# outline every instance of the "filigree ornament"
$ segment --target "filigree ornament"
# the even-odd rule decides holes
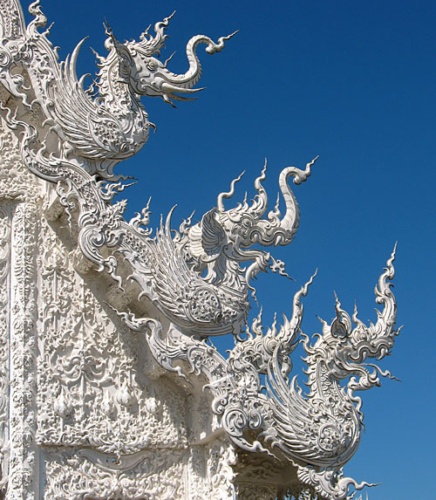
[[[198,375],[205,374],[209,382],[208,387],[214,395],[212,410],[219,417],[226,432],[239,447],[247,451],[262,451],[277,457],[286,457],[298,466],[298,478],[312,488],[323,498],[346,499],[350,485],[358,490],[371,485],[365,482],[359,483],[342,475],[342,467],[356,452],[360,440],[363,417],[361,410],[361,400],[354,392],[380,385],[380,376],[394,378],[388,371],[381,371],[376,365],[363,362],[369,357],[381,359],[390,353],[398,330],[394,329],[397,306],[389,284],[394,276],[394,250],[376,289],[377,302],[384,305],[383,311],[378,313],[378,322],[367,327],[358,319],[356,309],[352,318],[356,325],[353,330],[351,319],[337,300],[336,317],[330,326],[323,321],[323,332],[312,346],[308,337],[300,332],[302,317],[301,298],[306,295],[313,278],[295,295],[293,314],[290,320],[284,317],[284,323],[278,331],[275,323],[264,334],[260,315],[253,322],[251,331],[247,328],[248,338],[237,343],[226,360],[203,340],[182,334],[174,325],[164,340],[161,325],[154,320],[124,319],[131,328],[144,328],[155,359],[166,369],[184,376],[178,361],[185,361]],[[306,355],[309,393],[305,396],[296,383],[296,377],[290,379],[292,364],[290,357],[301,337]],[[267,386],[267,397],[261,390],[261,375],[265,375]],[[348,384],[343,388],[339,382],[348,378]],[[340,321],[342,334],[338,335]]]
[[[0,488],[4,488],[7,481],[8,473],[8,451],[7,446],[9,430],[8,429],[8,415],[9,395],[8,387],[9,379],[8,375],[9,367],[9,339],[8,332],[9,328],[10,290],[10,253],[11,223],[11,206],[1,206],[0,209],[0,442],[2,443],[0,451],[0,463],[1,469],[0,484]]]
[[[49,30],[41,32],[47,21],[37,1],[28,8],[34,19],[26,28],[18,1],[0,2],[1,27],[0,81],[19,105],[14,109],[5,102],[1,105],[10,128],[22,132],[21,152],[24,165],[39,178],[55,183],[59,200],[67,215],[72,233],[77,229],[77,246],[98,271],[106,271],[122,289],[132,279],[140,288],[135,300],[160,313],[152,317],[136,317],[127,306],[117,312],[124,324],[124,332],[109,331],[102,323],[101,312],[91,298],[69,296],[73,286],[55,242],[47,246],[43,256],[41,292],[48,304],[43,313],[43,326],[53,334],[45,337],[39,376],[51,390],[37,396],[50,409],[40,417],[37,439],[46,444],[91,447],[96,452],[65,458],[72,482],[79,480],[74,467],[80,467],[92,478],[99,453],[110,453],[122,464],[123,456],[141,453],[149,443],[146,435],[128,435],[135,408],[147,413],[149,421],[154,423],[163,403],[152,394],[143,405],[144,393],[128,375],[132,369],[126,356],[116,363],[103,353],[123,344],[122,336],[142,331],[155,361],[167,371],[187,379],[187,369],[204,380],[213,397],[211,412],[232,442],[245,452],[263,454],[295,467],[299,482],[292,491],[310,491],[322,498],[344,500],[352,486],[357,491],[368,485],[343,476],[342,469],[358,449],[362,425],[361,400],[355,393],[380,384],[380,378],[392,375],[365,360],[390,355],[395,339],[396,302],[390,287],[394,274],[395,248],[376,289],[376,301],[383,306],[375,324],[367,326],[357,318],[357,308],[351,318],[336,299],[336,317],[330,325],[323,320],[323,332],[312,340],[301,332],[303,313],[302,298],[306,296],[315,276],[294,295],[292,317],[264,329],[261,312],[249,329],[247,322],[251,299],[255,298],[254,277],[268,269],[288,277],[283,263],[261,248],[289,245],[299,228],[299,208],[288,181],[298,185],[309,177],[316,158],[303,170],[288,166],[279,175],[279,188],[286,207],[283,215],[278,203],[268,212],[268,196],[262,184],[266,177],[266,164],[254,184],[256,195],[250,204],[246,199],[232,208],[226,207],[241,176],[233,181],[228,192],[219,194],[216,205],[195,224],[188,217],[175,232],[171,227],[172,210],[154,235],[149,227],[150,203],[129,222],[124,219],[125,202],[113,203],[114,195],[126,187],[112,169],[121,161],[137,153],[147,140],[151,125],[140,96],[160,97],[171,104],[173,100],[188,100],[200,78],[202,70],[195,50],[204,43],[209,54],[221,51],[232,35],[220,38],[217,43],[204,35],[192,37],[186,47],[189,69],[182,76],[171,73],[158,57],[167,37],[165,33],[172,15],[154,26],[154,37],[146,30],[138,41],[119,43],[110,27],[106,27],[108,57],[97,56],[99,69],[95,96],[83,87],[84,79],[76,76],[76,63],[83,40],[63,63],[48,38]],[[292,373],[292,354],[301,342],[306,354],[308,393],[304,394]],[[178,484],[154,490],[150,456],[133,464],[150,475],[150,491],[161,491],[162,498],[173,498],[182,487]],[[236,344],[225,359],[210,343],[210,336],[233,334]],[[129,495],[130,482],[113,484],[110,471],[98,495]],[[107,429],[98,428],[98,418],[86,433],[79,425],[86,409],[92,416],[101,410],[108,419]],[[40,109],[45,121],[39,128],[23,117],[27,109]],[[7,282],[7,244],[0,258],[0,285]],[[176,429],[170,439],[185,447],[187,438]],[[33,298],[22,291],[28,307],[33,315]],[[53,494],[59,487],[49,482],[47,490]],[[106,331],[100,339],[92,331]],[[57,468],[55,459],[46,469]],[[60,317],[69,319],[59,327]]]
[[[212,54],[222,51],[225,42],[233,36],[221,37],[216,44],[209,37],[201,35],[193,37],[188,43],[186,49],[189,68],[185,74],[175,74],[168,70],[167,62],[162,63],[158,58],[167,38],[165,32],[172,15],[155,25],[155,36],[150,35],[148,29],[141,34],[139,42],[133,41],[122,44],[117,40],[110,27],[106,27],[106,49],[110,52],[106,58],[96,54],[99,70],[94,88],[84,89],[84,78],[77,78],[76,65],[83,39],[77,46],[70,57],[59,63],[57,51],[48,39],[49,29],[44,32],[37,31],[46,26],[47,20],[41,9],[39,0],[31,4],[28,11],[35,17],[26,30],[20,3],[12,0],[2,5],[2,46],[0,52],[0,80],[12,95],[22,99],[26,106],[40,106],[51,131],[55,132],[60,144],[56,153],[62,158],[72,157],[84,169],[103,178],[112,178],[115,164],[137,153],[147,141],[150,127],[155,127],[148,119],[148,115],[140,101],[141,96],[160,97],[172,105],[172,100],[190,100],[188,96],[203,89],[194,89],[201,76],[201,65],[195,51],[200,44],[205,44],[207,53]],[[26,73],[32,84],[32,93],[26,88]],[[40,137],[41,144],[50,142],[50,137]]]

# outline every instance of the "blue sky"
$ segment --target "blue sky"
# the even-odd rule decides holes
[[[274,204],[279,171],[290,164],[302,167],[315,156],[321,155],[309,180],[293,190],[301,206],[301,227],[293,244],[273,254],[285,261],[295,283],[274,275],[262,275],[257,281],[259,301],[264,304],[264,323],[270,323],[274,312],[289,312],[296,289],[319,267],[318,275],[305,302],[304,330],[308,335],[322,330],[316,314],[329,321],[334,317],[334,289],[349,312],[357,299],[361,320],[375,319],[373,288],[394,244],[398,240],[395,287],[398,304],[398,325],[405,325],[390,357],[381,363],[403,382],[385,381],[382,388],[375,388],[363,395],[366,430],[357,454],[344,470],[355,479],[384,484],[367,492],[370,499],[429,498],[436,462],[433,449],[436,444],[434,426],[435,398],[434,355],[436,348],[434,320],[435,300],[435,134],[435,3],[430,1],[273,1],[269,2],[222,0],[218,2],[161,0],[157,2],[116,1],[43,0],[44,13],[55,23],[51,38],[64,58],[81,38],[88,35],[78,72],[95,72],[90,45],[104,55],[102,22],[106,17],[119,39],[137,38],[145,28],[177,10],[168,30],[170,36],[164,58],[177,51],[170,68],[177,73],[187,70],[184,48],[191,35],[205,34],[215,38],[240,30],[221,53],[210,56],[199,50],[204,72],[200,85],[207,87],[195,102],[179,104],[176,110],[156,98],[143,101],[157,130],[138,156],[118,166],[119,172],[139,178],[139,184],[127,190],[130,214],[141,209],[152,195],[153,225],[158,226],[159,216],[179,204],[172,221],[175,226],[195,209],[199,217],[216,204],[216,198],[242,170],[247,170],[235,200],[253,192],[253,183],[267,156],[269,165],[266,187]]]

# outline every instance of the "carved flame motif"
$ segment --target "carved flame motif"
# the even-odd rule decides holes
[[[78,219],[78,246],[85,257],[101,271],[106,271],[122,286],[124,273],[119,270],[121,262],[140,289],[140,299],[159,309],[169,327],[153,318],[137,318],[127,310],[117,312],[129,329],[144,332],[153,356],[163,368],[184,378],[185,366],[206,378],[214,398],[211,409],[232,441],[247,452],[262,452],[294,465],[302,484],[321,498],[346,499],[351,485],[358,490],[367,485],[342,476],[342,468],[357,450],[362,428],[361,399],[354,393],[380,384],[380,378],[392,375],[365,361],[369,358],[381,359],[391,352],[395,338],[396,303],[389,284],[394,276],[394,250],[376,289],[376,301],[384,307],[375,324],[368,327],[357,318],[357,309],[351,318],[336,302],[336,317],[330,325],[323,321],[323,333],[313,341],[299,331],[304,313],[300,300],[306,295],[314,277],[294,295],[292,317],[263,330],[261,313],[248,328],[247,323],[251,295],[256,295],[252,282],[258,273],[270,269],[285,276],[284,264],[259,248],[290,244],[299,226],[299,208],[288,182],[291,177],[297,186],[309,177],[316,158],[302,170],[289,166],[280,173],[279,185],[286,209],[282,217],[278,204],[267,214],[268,198],[262,183],[266,177],[266,165],[255,182],[256,195],[251,205],[246,200],[231,209],[225,207],[241,177],[232,182],[229,192],[218,195],[217,205],[193,225],[188,217],[176,232],[171,229],[171,212],[154,236],[148,227],[150,210],[148,205],[128,223],[123,217],[125,203],[112,204],[114,195],[125,188],[113,174],[114,165],[138,152],[147,141],[150,124],[140,96],[159,96],[169,103],[201,89],[194,89],[202,73],[196,50],[203,43],[210,55],[223,49],[228,36],[214,42],[207,36],[194,36],[187,44],[188,71],[180,76],[170,72],[157,57],[164,45],[170,16],[154,26],[154,36],[145,31],[138,42],[119,43],[111,29],[106,27],[108,57],[98,57],[97,98],[85,89],[75,70],[82,41],[67,60],[59,63],[56,51],[48,39],[49,31],[39,31],[47,22],[37,1],[28,8],[35,19],[26,28],[19,3],[12,0],[0,4],[2,44],[0,50],[0,81],[20,105],[14,114],[5,101],[2,105],[9,126],[22,131],[21,155],[26,166],[39,177],[56,184],[60,202],[71,220]],[[301,341],[306,354],[309,393],[303,394],[292,374],[291,355]],[[84,380],[87,373],[98,376],[101,366],[88,366],[86,358],[65,360],[65,369]],[[233,334],[237,342],[227,359],[205,341],[211,336]],[[22,117],[29,108],[41,110],[45,124],[38,128]],[[65,415],[71,410],[66,396],[60,392],[55,410]],[[117,396],[119,404],[132,404],[126,387]],[[110,401],[104,402],[108,413],[112,412]]]

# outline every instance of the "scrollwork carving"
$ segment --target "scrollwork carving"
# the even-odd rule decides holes
[[[118,462],[115,456],[102,455],[91,450],[70,448],[62,451],[51,449],[46,450],[47,485],[45,492],[46,496],[55,500],[62,500],[66,498],[79,500],[88,497],[105,499],[114,498],[136,498],[151,499],[155,498],[171,500],[175,498],[184,498],[186,492],[183,477],[183,467],[186,455],[186,451],[168,450],[161,450],[153,452],[145,452],[129,457],[129,460]]]
[[[313,340],[301,332],[304,299],[315,276],[295,294],[291,317],[264,329],[261,312],[248,327],[248,313],[255,295],[254,278],[269,269],[289,278],[283,262],[272,257],[270,249],[290,244],[299,227],[299,208],[288,181],[299,184],[309,178],[317,157],[301,169],[290,165],[281,171],[278,181],[286,212],[282,214],[278,203],[268,213],[268,197],[264,187],[266,164],[254,183],[256,194],[252,202],[245,200],[228,209],[240,175],[197,224],[187,217],[176,232],[171,226],[172,210],[155,233],[149,228],[150,203],[129,222],[124,219],[126,202],[113,203],[115,194],[126,189],[125,178],[114,175],[114,166],[143,148],[152,126],[140,97],[160,97],[170,104],[193,93],[202,73],[196,50],[203,43],[208,54],[220,52],[231,35],[214,42],[206,35],[193,36],[186,46],[189,68],[185,74],[175,75],[158,59],[172,15],[154,26],[154,36],[147,29],[138,41],[120,43],[108,25],[106,31],[107,57],[97,56],[99,69],[95,98],[75,72],[82,41],[65,61],[60,62],[44,28],[47,21],[37,0],[29,9],[33,19],[26,28],[18,1],[0,1],[1,28],[0,81],[3,85],[1,111],[10,133],[3,135],[11,180],[16,173],[17,149],[32,181],[27,191],[10,180],[5,198],[14,199],[12,238],[17,251],[11,260],[11,346],[4,334],[0,341],[0,356],[11,350],[10,364],[0,372],[0,430],[5,436],[4,405],[9,404],[14,423],[10,437],[9,471],[2,465],[2,485],[8,477],[10,498],[35,497],[36,443],[43,450],[47,474],[46,495],[50,498],[181,498],[192,493],[203,469],[208,472],[209,489],[218,499],[235,496],[235,466],[238,459],[235,449],[267,458],[293,470],[294,478],[281,488],[295,495],[345,500],[351,487],[357,490],[370,485],[343,476],[342,468],[357,451],[362,427],[361,399],[355,393],[380,384],[382,377],[394,377],[366,360],[390,355],[395,339],[396,302],[390,287],[394,274],[395,249],[376,287],[376,301],[384,308],[369,327],[343,310],[337,298],[335,319]],[[5,241],[0,260],[0,306],[7,304],[8,276],[8,213],[0,210],[0,237]],[[199,387],[209,390],[205,398],[211,413],[196,417],[208,431],[199,432],[185,414],[186,402]],[[292,373],[292,356],[300,342],[306,354],[308,394],[304,394]],[[47,219],[40,216],[42,201],[36,178],[54,185],[59,203],[46,208]],[[236,345],[224,358],[209,340],[218,335],[233,335]],[[150,354],[160,368],[152,385],[142,359]],[[119,301],[114,288],[96,295],[95,282],[110,279],[124,297]],[[274,483],[264,483],[256,495],[277,495]],[[10,402],[4,396],[8,369],[12,374]],[[251,499],[252,493],[241,481],[241,495]],[[190,479],[182,482],[183,470],[192,471]],[[41,248],[36,273],[35,247]],[[61,241],[60,234],[68,234],[68,246]],[[0,326],[5,330],[5,318],[0,317]],[[199,489],[207,490],[204,478]]]
[[[1,475],[0,482],[0,489],[4,489],[7,483],[9,466],[8,461],[8,444],[9,440],[8,417],[9,395],[8,397],[9,371],[9,351],[10,347],[9,336],[9,312],[10,304],[9,300],[10,290],[10,267],[11,239],[11,216],[12,208],[10,205],[0,206],[0,441],[2,445],[0,452]]]

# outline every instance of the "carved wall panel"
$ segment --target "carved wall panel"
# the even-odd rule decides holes
[[[217,450],[206,444],[191,446],[190,442],[200,441],[211,428],[210,397],[204,393],[192,394],[167,378],[159,378],[163,371],[154,371],[143,361],[148,355],[144,336],[127,328],[108,304],[120,298],[95,273],[85,276],[78,274],[74,221],[65,217],[56,220],[56,207],[49,206],[50,192],[21,162],[18,138],[4,127],[1,137],[0,187],[0,357],[0,390],[1,486],[10,500],[41,498],[60,499],[85,498],[219,498],[223,489],[232,490],[229,473],[221,473],[221,448],[231,445],[220,442]],[[210,474],[211,468],[218,473]]]
[[[120,498],[133,499],[140,498],[145,500],[157,498],[167,500],[186,497],[186,487],[184,479],[184,471],[186,451],[168,450],[157,450],[131,455],[128,459],[117,462],[114,458],[110,461],[107,457],[91,450],[83,450],[64,448],[46,450],[45,454],[47,483],[45,489],[45,498],[56,500],[62,500],[66,499],[77,500],[85,498],[96,500],[116,499]]]
[[[187,447],[184,397],[167,384],[157,381],[151,382],[142,371],[138,357],[143,339],[123,326],[105,303],[107,299],[101,290],[99,298],[83,278],[73,269],[70,254],[49,225],[43,219],[40,237],[40,246],[42,253],[39,257],[40,323],[41,335],[39,343],[38,378],[38,442],[44,445],[91,446],[97,450],[118,455],[136,453],[146,448],[155,446],[172,447]],[[107,310],[115,316],[116,324],[109,318]]]

